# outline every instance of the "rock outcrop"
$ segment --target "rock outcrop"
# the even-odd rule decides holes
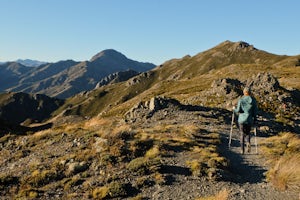
[[[183,105],[180,104],[180,102],[174,99],[158,96],[151,98],[149,101],[141,102],[136,105],[128,111],[125,115],[125,117],[126,121],[130,121],[134,122],[139,120],[143,120],[149,118],[151,118],[154,114],[155,113],[166,108],[168,108],[171,112],[175,110],[181,109]]]
[[[129,70],[125,71],[113,73],[100,80],[97,84],[95,88],[96,89],[102,86],[114,83],[123,82],[121,81],[126,81],[131,78],[139,74],[139,73],[133,70]]]

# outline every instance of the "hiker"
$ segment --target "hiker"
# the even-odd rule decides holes
[[[251,94],[250,88],[246,87],[245,87],[243,91],[244,96],[239,99],[236,109],[234,105],[233,110],[233,112],[238,115],[238,121],[240,132],[240,137],[241,153],[244,154],[245,150],[245,139],[246,141],[246,150],[249,154],[251,150],[250,137],[250,135],[251,127],[256,125],[257,105],[256,100]]]

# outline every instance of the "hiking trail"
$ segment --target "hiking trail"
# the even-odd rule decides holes
[[[168,184],[164,185],[157,185],[144,191],[143,194],[153,200],[178,199],[196,199],[202,197],[212,196],[225,189],[230,193],[228,199],[233,200],[239,200],[243,199],[248,200],[299,200],[299,193],[288,191],[280,191],[276,189],[269,183],[265,179],[265,173],[267,169],[259,150],[259,144],[258,147],[258,154],[256,154],[255,147],[254,136],[251,137],[251,153],[240,154],[239,134],[237,129],[235,128],[233,132],[231,147],[228,147],[228,142],[230,130],[230,124],[220,124],[211,124],[201,125],[205,130],[213,132],[216,130],[220,130],[219,134],[220,134],[222,143],[220,144],[219,149],[220,154],[229,160],[228,174],[223,177],[221,181],[209,181],[205,178],[192,176],[185,162],[188,156],[183,152],[175,152],[163,161],[166,166],[168,166],[164,171],[167,177],[169,176]],[[258,145],[263,138],[258,134],[256,138]]]

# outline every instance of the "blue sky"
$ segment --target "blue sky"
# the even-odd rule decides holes
[[[245,41],[262,50],[277,54],[296,55],[300,54],[300,28],[299,24],[300,16],[300,0],[254,0],[250,1],[236,0],[108,0],[0,0],[0,61],[4,61],[29,58],[43,61],[54,62],[61,60],[72,59],[78,61],[88,60],[97,53],[105,49],[114,49],[135,60],[154,63],[158,65],[172,58],[180,58],[188,54],[193,55],[213,47],[226,40],[237,41]]]

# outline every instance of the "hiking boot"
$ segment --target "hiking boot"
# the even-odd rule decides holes
[[[246,150],[249,154],[251,151],[251,144],[250,143],[246,143]]]

